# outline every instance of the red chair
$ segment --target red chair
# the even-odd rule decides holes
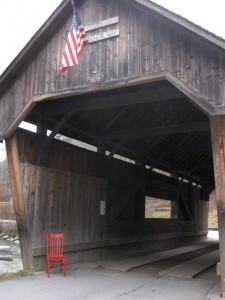
[[[60,234],[46,233],[46,272],[48,277],[49,277],[50,269],[51,264],[60,264],[60,273],[62,270],[62,264],[64,267],[64,276],[66,276],[66,269],[67,259],[65,255],[63,255],[64,247],[64,234]]]

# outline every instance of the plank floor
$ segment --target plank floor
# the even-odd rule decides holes
[[[192,253],[196,251],[208,248],[213,246],[218,245],[218,241],[206,241],[187,246],[178,248],[170,250],[163,251],[147,255],[138,256],[122,257],[118,257],[111,259],[98,261],[97,264],[101,265],[102,267],[114,270],[123,271],[129,271],[135,268],[139,267],[155,262],[162,260],[167,259],[178,256],[179,255],[185,254]]]
[[[159,275],[162,276],[170,277],[183,278],[190,279],[206,269],[214,265],[219,262],[220,258],[219,257],[219,250],[218,250],[205,254],[193,259],[187,261],[183,263],[176,265],[175,266],[159,272]]]

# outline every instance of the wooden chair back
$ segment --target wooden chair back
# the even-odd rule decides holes
[[[46,236],[46,252],[47,256],[58,255],[63,255],[64,247],[64,234],[60,233],[55,234],[53,233],[47,233]]]

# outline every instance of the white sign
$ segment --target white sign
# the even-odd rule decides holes
[[[105,215],[105,201],[100,201],[100,215]]]
[[[119,17],[115,17],[113,18],[107,19],[100,22],[98,24],[90,25],[85,26],[85,31],[87,32],[98,29],[99,28],[105,27],[110,25],[117,24],[119,21]]]
[[[90,43],[92,43],[106,39],[114,37],[119,35],[119,28],[116,29],[104,32],[99,33],[95,35],[93,35],[87,36],[89,44]]]

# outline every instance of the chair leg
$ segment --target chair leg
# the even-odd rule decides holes
[[[62,265],[64,268],[64,277],[66,277],[67,271],[66,269],[67,265],[67,261],[66,259],[62,259],[60,262],[60,272],[62,272]],[[46,259],[46,273],[48,278],[50,274],[50,264],[51,266],[50,260]]]
[[[47,259],[46,262],[46,269],[47,277],[49,277],[50,269],[50,263]]]
[[[67,262],[65,258],[64,263],[64,277],[66,277],[66,270]]]

